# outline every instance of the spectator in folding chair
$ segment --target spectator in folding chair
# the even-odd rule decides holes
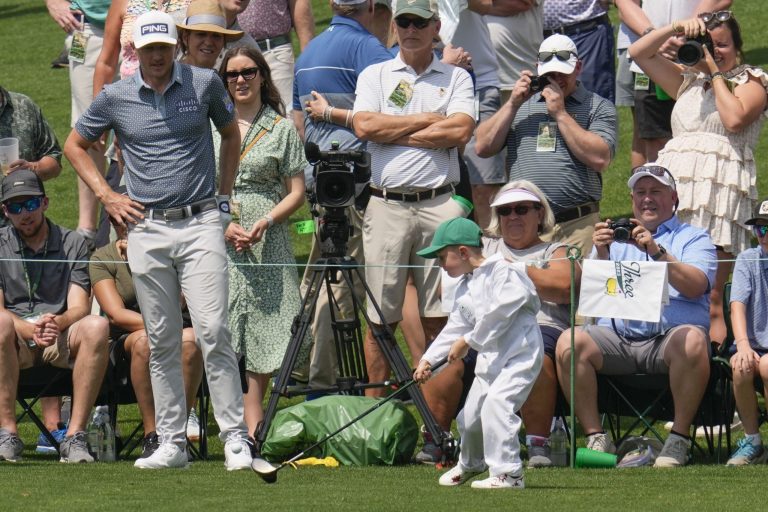
[[[44,364],[73,369],[74,400],[67,434],[60,447],[61,462],[94,462],[87,448],[86,424],[100,388],[108,361],[108,323],[105,319],[89,314],[90,285],[86,263],[88,251],[82,235],[56,225],[45,217],[49,204],[40,177],[31,170],[23,169],[14,172],[2,180],[2,208],[12,225],[0,229],[0,428],[0,460],[18,461],[21,457],[23,444],[18,435],[15,414],[15,402],[20,369]]]
[[[113,223],[118,239],[114,242],[96,250],[92,256],[89,266],[89,272],[95,298],[110,321],[110,337],[113,342],[122,342],[124,349],[130,360],[130,377],[142,420],[144,434],[141,458],[150,457],[159,446],[159,441],[155,426],[155,412],[149,368],[149,344],[127,260],[128,241],[126,228]],[[182,345],[183,377],[188,410],[192,408],[196,394],[201,382],[203,373],[201,352],[195,341],[195,335],[189,314],[181,299],[183,320]]]
[[[765,268],[768,255],[768,198],[764,198],[755,208],[754,216],[744,223],[752,226],[759,243],[758,247],[748,249],[739,254],[734,268],[730,298],[730,315],[735,345],[731,347],[733,354],[730,360],[732,371],[734,395],[740,418],[744,427],[745,437],[738,442],[738,447],[727,462],[728,467],[764,463],[768,457],[768,452],[764,448],[759,431],[759,414],[756,393],[758,378],[763,382],[761,391],[768,389],[768,297],[768,273]]]
[[[675,213],[677,201],[676,183],[667,169],[651,164],[635,168],[629,180],[634,218],[629,220],[634,224],[627,240],[620,240],[611,227],[610,219],[595,224],[592,258],[616,261],[655,261],[668,263],[669,295],[670,303],[663,307],[661,322],[657,323],[605,318],[598,318],[597,324],[575,328],[575,397],[575,411],[586,435],[588,448],[605,452],[614,452],[616,447],[602,428],[598,415],[596,374],[621,375],[640,373],[651,374],[669,374],[669,382],[674,404],[674,422],[672,430],[655,462],[655,467],[677,467],[687,463],[691,443],[689,431],[709,379],[709,294],[716,272],[716,253],[710,237],[701,229],[680,222]],[[565,396],[570,397],[571,332],[567,329],[559,338],[556,350],[557,372]]]

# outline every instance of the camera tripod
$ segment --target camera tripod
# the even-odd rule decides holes
[[[384,387],[399,387],[412,380],[412,370],[399,347],[392,331],[387,323],[382,321],[381,325],[372,324],[361,299],[353,292],[355,279],[360,281],[365,291],[365,296],[380,318],[384,318],[379,306],[375,301],[355,259],[348,256],[325,257],[327,253],[314,264],[308,288],[291,329],[291,338],[281,366],[275,380],[264,416],[255,433],[256,450],[260,453],[277,410],[278,403],[281,396],[289,397],[317,391],[348,394],[362,394],[365,388]],[[293,371],[300,351],[313,320],[319,294],[324,283],[327,294],[340,375],[335,386],[318,389],[289,387],[288,382]],[[375,383],[368,382],[363,346],[363,332],[360,320],[361,313],[372,330],[375,340],[394,372],[395,380]],[[452,462],[456,451],[454,438],[449,434],[444,433],[434,418],[418,386],[410,386],[407,390],[416,408],[422,417],[426,431],[430,433],[434,443],[442,448],[444,462]],[[344,282],[352,293],[353,313],[351,318],[340,319],[340,310],[330,285]]]

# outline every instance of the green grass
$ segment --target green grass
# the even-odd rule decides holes
[[[432,468],[415,466],[329,469],[309,468],[281,470],[277,485],[268,486],[250,472],[228,474],[223,468],[222,448],[214,434],[210,439],[211,461],[194,463],[188,472],[142,472],[134,469],[129,462],[70,467],[33,454],[37,433],[30,422],[20,424],[20,432],[27,445],[24,461],[15,465],[0,463],[0,510],[80,510],[88,508],[130,510],[205,510],[220,507],[231,510],[264,508],[300,510],[405,510],[449,507],[456,510],[527,509],[683,509],[726,510],[753,507],[768,475],[766,466],[733,470],[702,464],[675,471],[631,470],[538,470],[526,472],[527,491],[515,493],[484,493],[467,488],[441,490],[436,483],[438,473]],[[69,84],[67,70],[51,70],[49,63],[61,49],[64,35],[49,17],[42,2],[27,0],[0,0],[0,14],[4,28],[0,35],[0,85],[28,95],[39,104],[63,145],[69,131]],[[605,174],[602,214],[616,218],[629,212],[626,182],[629,171],[630,118],[628,109],[620,109],[620,144],[615,160]],[[768,52],[762,31],[764,2],[760,0],[740,0],[733,8],[743,27],[747,62],[765,66],[768,61]],[[75,173],[66,161],[61,177],[46,184],[51,200],[50,218],[71,228],[77,224],[77,201]],[[758,188],[761,195],[768,194],[768,138],[765,129],[756,152],[758,163]],[[327,0],[313,0],[317,25],[322,28],[331,20]],[[124,433],[139,420],[135,406],[121,408],[120,425]],[[307,261],[310,237],[295,237],[295,250],[298,261]],[[310,218],[305,207],[292,220]]]

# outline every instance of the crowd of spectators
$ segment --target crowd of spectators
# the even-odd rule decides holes
[[[549,437],[560,389],[569,397],[573,362],[577,416],[591,450],[616,451],[598,416],[596,374],[667,374],[675,406],[673,428],[654,464],[659,467],[683,466],[689,461],[691,425],[708,380],[710,352],[726,340],[722,290],[733,271],[732,315],[734,391],[746,434],[727,464],[751,464],[768,459],[758,432],[754,376],[768,384],[765,265],[768,200],[758,203],[754,149],[768,108],[768,73],[744,62],[741,30],[728,0],[615,0],[622,24],[615,42],[607,0],[329,0],[333,15],[328,28],[316,36],[310,0],[46,0],[51,17],[67,34],[73,125],[63,151],[78,174],[79,217],[76,231],[59,227],[44,216],[50,202],[43,183],[60,175],[62,148],[39,107],[28,97],[0,86],[0,138],[16,137],[20,154],[3,169],[0,284],[0,460],[18,460],[22,453],[13,406],[20,369],[42,364],[73,368],[76,396],[67,426],[61,427],[58,398],[43,400],[44,423],[60,437],[62,462],[92,462],[84,432],[107,364],[108,342],[121,344],[128,356],[146,435],[139,468],[187,467],[185,423],[205,367],[225,448],[227,470],[247,468],[270,377],[281,365],[303,288],[295,273],[288,220],[302,206],[315,178],[302,143],[371,153],[370,199],[344,209],[352,227],[348,253],[363,265],[373,299],[363,348],[370,382],[387,381],[391,368],[378,343],[380,329],[401,327],[428,404],[440,428],[448,432],[458,413],[466,456],[440,483],[456,486],[491,466],[491,478],[475,488],[523,487],[518,444],[486,444],[482,463],[482,434],[504,437],[504,424],[489,408],[511,409],[510,437],[524,426],[528,468],[552,466]],[[569,247],[577,247],[586,259],[667,262],[669,300],[659,318],[638,322],[606,317],[570,325]],[[333,388],[338,373],[330,306],[347,316],[361,291],[336,282],[329,293],[321,292],[306,349],[310,389]],[[615,235],[613,222],[600,216],[604,176],[619,149],[617,105],[633,107],[632,167],[626,206],[632,211],[626,240]],[[464,302],[472,296],[494,300],[490,269],[509,265],[498,287],[523,286],[519,303],[504,303],[510,312],[526,311],[517,330],[491,330]],[[524,355],[496,351],[524,382],[489,364],[488,343],[515,345],[523,327],[535,329]],[[470,216],[478,223],[455,228],[464,238],[423,252],[453,220]],[[426,431],[417,461],[436,464],[446,455]],[[243,397],[233,376],[237,353],[245,358],[247,390]],[[693,61],[677,58],[683,42],[701,39]],[[427,381],[429,366],[450,349],[450,364]],[[494,381],[510,396],[493,397]],[[291,30],[301,47],[295,62]],[[380,397],[386,390],[372,387],[366,394]],[[91,315],[92,301],[106,316]],[[315,242],[309,260],[321,256]]]

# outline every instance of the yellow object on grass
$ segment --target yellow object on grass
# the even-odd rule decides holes
[[[302,459],[295,461],[295,465],[302,466],[306,466],[321,465],[327,467],[338,467],[339,463],[334,457],[328,456],[322,459],[315,457],[311,457]]]

